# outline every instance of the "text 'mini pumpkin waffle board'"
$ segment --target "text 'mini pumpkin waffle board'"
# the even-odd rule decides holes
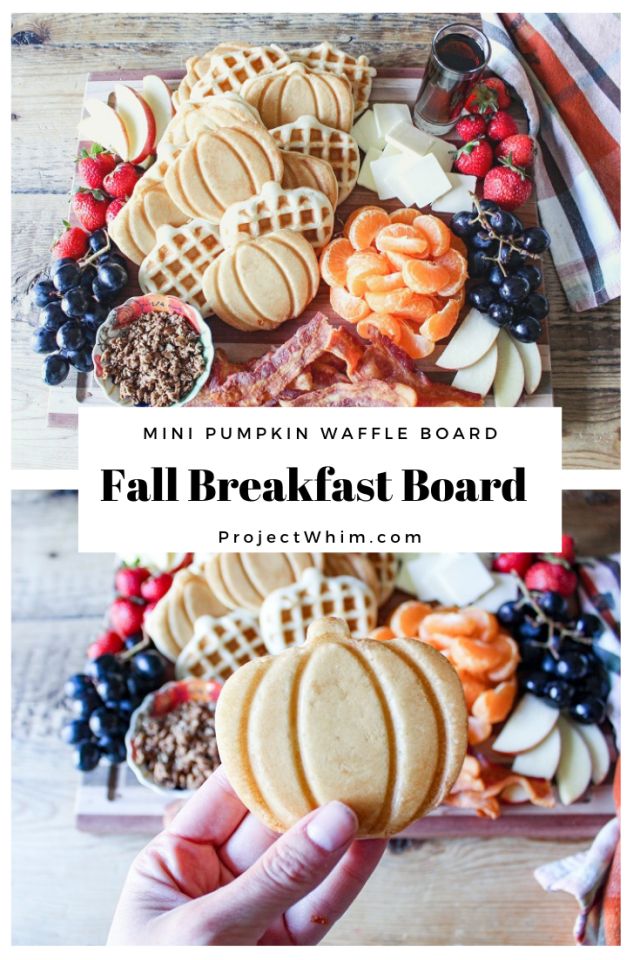
[[[231,360],[242,362],[261,355],[274,345],[282,343],[319,311],[325,314],[332,323],[341,324],[329,304],[329,288],[321,282],[319,292],[301,316],[272,331],[249,332],[239,331],[217,320],[213,324],[214,344],[223,348]],[[73,428],[77,425],[78,405],[103,406],[109,403],[91,374],[78,374],[69,377],[65,384],[49,391],[48,426]],[[418,68],[381,68],[373,82],[371,102],[405,103],[411,107],[415,101],[423,71]],[[142,79],[146,72],[140,71],[90,73],[85,90],[85,100],[90,98],[107,101],[115,81],[123,82],[138,90],[142,90]],[[537,391],[531,395],[523,394],[519,406],[553,406],[548,325],[546,320],[541,323],[544,331],[538,343],[542,365],[542,378]],[[375,193],[357,185],[344,203],[340,204],[336,213],[335,234],[340,235],[345,222],[352,211],[366,204],[374,203],[391,211],[401,206],[400,200],[379,201]],[[434,382],[451,382],[455,371],[445,371],[436,365],[450,337],[439,343],[428,359],[417,361],[417,366],[426,372]],[[537,223],[536,203],[533,198],[518,209],[518,215],[526,227]],[[185,74],[180,68],[156,73],[174,89]],[[132,296],[141,292],[133,283],[125,293]],[[494,398],[490,395],[485,398],[485,405],[492,406]],[[450,216],[443,213],[442,218],[448,222]],[[132,270],[130,275],[135,278],[137,271]]]

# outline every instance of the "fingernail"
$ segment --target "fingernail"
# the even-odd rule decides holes
[[[357,817],[349,807],[338,801],[332,801],[319,809],[306,826],[307,835],[316,845],[327,852],[334,852],[344,845],[354,837],[358,824]]]

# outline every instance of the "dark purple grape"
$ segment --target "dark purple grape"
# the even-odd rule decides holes
[[[604,720],[606,712],[606,705],[604,700],[596,697],[578,694],[579,699],[575,699],[570,708],[570,714],[573,719],[580,723],[587,724],[600,724]]]
[[[491,305],[495,300],[497,296],[496,288],[488,284],[481,284],[472,288],[468,295],[469,302],[475,307],[483,313],[486,313]]]
[[[81,743],[76,747],[75,760],[75,764],[76,768],[83,772],[89,772],[97,767],[101,757],[101,752],[97,744],[92,741],[86,741]]]
[[[542,328],[539,320],[532,316],[528,315],[516,316],[508,325],[509,333],[516,339],[524,343],[536,342],[540,337],[542,333]]]

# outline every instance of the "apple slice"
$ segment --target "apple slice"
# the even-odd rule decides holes
[[[561,753],[556,776],[556,780],[560,800],[563,805],[570,805],[584,793],[590,782],[592,774],[592,765],[590,753],[584,740],[575,725],[562,716],[558,720],[558,727],[561,738]]]
[[[524,367],[518,351],[512,339],[505,330],[500,330],[497,340],[497,368],[493,388],[495,407],[515,407],[524,389]]]
[[[576,724],[575,728],[585,742],[590,754],[592,767],[591,780],[596,785],[602,783],[608,774],[611,762],[609,748],[605,737],[600,728],[595,724],[586,725]]]
[[[163,135],[170,120],[175,113],[175,109],[172,99],[171,91],[165,81],[155,75],[148,75],[143,78],[143,97],[153,114],[155,123],[155,137],[154,148],[158,143]]]
[[[125,161],[129,156],[129,141],[126,127],[118,113],[105,102],[92,98],[85,100],[85,105],[88,115],[81,120],[78,126],[79,139],[94,142],[115,153]]]
[[[454,387],[485,396],[491,387],[496,374],[498,353],[495,342],[482,357],[471,365],[458,370],[452,384]]]
[[[499,328],[488,320],[486,316],[473,307],[467,314],[451,340],[437,361],[437,365],[446,369],[458,369],[471,366],[484,356],[495,342],[499,332]]]
[[[524,386],[527,394],[531,394],[535,392],[539,386],[542,374],[542,366],[540,350],[537,343],[524,343],[514,339],[515,345],[521,358],[524,370]]]
[[[495,751],[508,754],[519,754],[532,748],[541,742],[548,734],[555,725],[559,716],[559,710],[527,692],[518,703],[493,745]]]
[[[539,744],[531,749],[517,755],[512,765],[513,772],[529,777],[535,777],[549,779],[553,777],[557,769],[560,757],[561,745],[561,738],[556,724]]]
[[[139,163],[154,151],[156,137],[154,116],[151,109],[143,98],[130,87],[122,84],[116,84],[114,89],[116,111],[125,125],[129,142],[129,161],[135,164]]]

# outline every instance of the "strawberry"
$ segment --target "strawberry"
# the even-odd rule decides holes
[[[535,144],[532,138],[525,134],[516,134],[507,137],[497,144],[495,148],[495,155],[497,159],[505,158],[510,159],[513,164],[526,169],[531,167],[533,164],[535,149]]]
[[[71,206],[74,214],[82,226],[90,233],[105,226],[106,219],[106,211],[109,205],[109,200],[103,192],[97,189],[93,190],[82,188],[73,196]]]
[[[155,603],[169,591],[173,581],[173,577],[168,573],[162,573],[154,577],[151,577],[141,584],[141,594],[143,598],[151,603]]]
[[[143,620],[144,610],[144,605],[137,603],[130,598],[124,597],[118,597],[112,603],[109,612],[109,618],[112,626],[117,633],[122,637],[130,636],[137,633],[141,628]]]
[[[507,138],[518,134],[518,128],[516,123],[512,116],[504,111],[498,110],[489,121],[487,128],[487,134],[490,139],[499,142]]]
[[[523,579],[526,573],[533,561],[533,554],[529,553],[519,553],[513,552],[500,554],[493,559],[492,569],[498,572],[505,573],[516,573]]]
[[[469,115],[461,118],[457,123],[454,130],[464,143],[471,141],[483,136],[486,131],[486,121],[482,115]]]
[[[498,109],[502,110],[507,108],[511,104],[511,99],[502,80],[496,77],[489,77],[475,85],[465,103],[465,108],[469,113],[478,114],[491,113]]]
[[[531,591],[545,592],[550,591],[558,593],[565,597],[570,597],[575,591],[577,587],[577,577],[574,571],[564,562],[539,561],[530,566],[525,576],[525,585]]]
[[[116,165],[116,157],[99,145],[94,143],[89,150],[83,149],[77,159],[77,169],[85,184],[91,189],[98,189],[102,187],[104,177],[112,171]]]
[[[97,638],[87,649],[87,655],[90,660],[94,660],[103,655],[108,653],[113,654],[120,652],[123,648],[124,644],[123,638],[113,630],[109,630]]]
[[[157,605],[157,601],[155,602],[149,602],[144,608],[143,620],[146,621],[146,619]]]
[[[572,564],[575,562],[575,543],[573,537],[567,534],[562,534],[562,547],[559,554],[554,554],[554,556],[563,558],[567,563]]]
[[[125,199],[113,199],[107,208],[105,217],[106,225],[108,226],[120,212],[127,202]]]
[[[460,173],[477,177],[483,178],[491,168],[493,163],[493,149],[485,139],[480,140],[473,140],[466,143],[457,151],[454,167]]]
[[[150,574],[149,570],[143,567],[127,567],[123,566],[116,572],[115,579],[115,588],[119,595],[126,597],[141,597],[141,586],[143,582],[149,578]]]
[[[136,184],[140,177],[138,169],[132,163],[119,163],[104,179],[103,185],[106,192],[112,197],[118,199],[125,199],[130,197]]]
[[[52,254],[55,259],[60,259],[69,257],[77,261],[86,254],[88,247],[88,234],[79,227],[72,227],[67,221],[63,221],[65,229],[52,248]]]
[[[532,191],[532,183],[524,170],[514,165],[508,160],[501,158],[500,165],[493,168],[486,174],[483,190],[484,198],[495,202],[504,209],[513,211],[529,199]]]

